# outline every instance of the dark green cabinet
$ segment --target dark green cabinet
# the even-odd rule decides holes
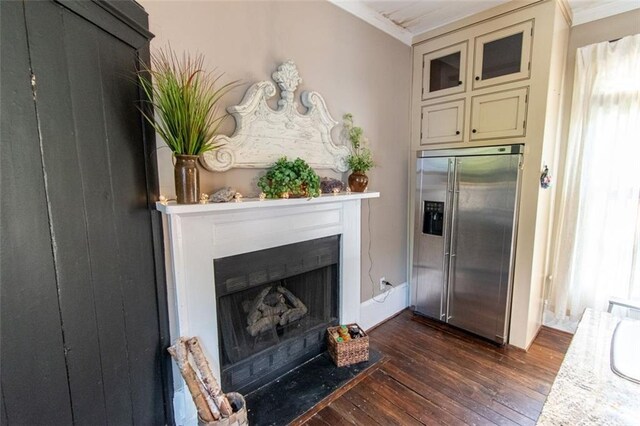
[[[171,424],[168,359],[163,352],[168,343],[168,326],[159,217],[150,207],[158,192],[152,136],[136,106],[140,95],[134,76],[140,61],[148,57],[147,13],[134,2],[72,1],[3,1],[0,6],[2,23],[1,142],[1,348],[2,424]]]

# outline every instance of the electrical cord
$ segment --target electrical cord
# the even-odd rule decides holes
[[[368,242],[368,257],[369,261],[368,276],[371,284],[372,290],[372,299],[376,302],[381,304],[385,302],[394,287],[391,283],[387,281],[383,281],[384,285],[392,287],[388,291],[385,287],[384,296],[381,300],[376,299],[375,291],[376,287],[372,275],[373,261],[371,253],[372,242],[371,223],[371,214],[370,199],[367,199],[368,215],[368,233],[369,237]]]

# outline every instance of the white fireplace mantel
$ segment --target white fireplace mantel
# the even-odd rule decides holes
[[[239,202],[181,205],[157,202],[156,208],[165,215],[165,243],[169,249],[167,254],[168,298],[172,342],[181,336],[198,336],[216,377],[220,378],[219,347],[213,259],[335,235],[341,235],[341,255],[339,289],[339,319],[341,323],[359,322],[360,311],[361,200],[381,196],[378,192],[327,195],[311,199],[245,200]],[[195,407],[178,371],[174,367],[174,409],[176,424],[185,425],[197,424]]]

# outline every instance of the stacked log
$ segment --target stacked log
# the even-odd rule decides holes
[[[189,338],[181,337],[173,346],[169,347],[168,351],[178,366],[182,376],[185,381],[195,403],[199,417],[203,422],[208,423],[228,417],[232,414],[232,407],[221,389],[220,385],[213,375],[209,364],[202,350],[197,337]]]

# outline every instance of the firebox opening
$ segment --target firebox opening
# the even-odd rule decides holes
[[[338,323],[338,269],[340,254],[340,238],[338,235],[214,260],[222,379],[225,389],[247,393],[311,358],[326,349],[324,338],[326,327]]]

